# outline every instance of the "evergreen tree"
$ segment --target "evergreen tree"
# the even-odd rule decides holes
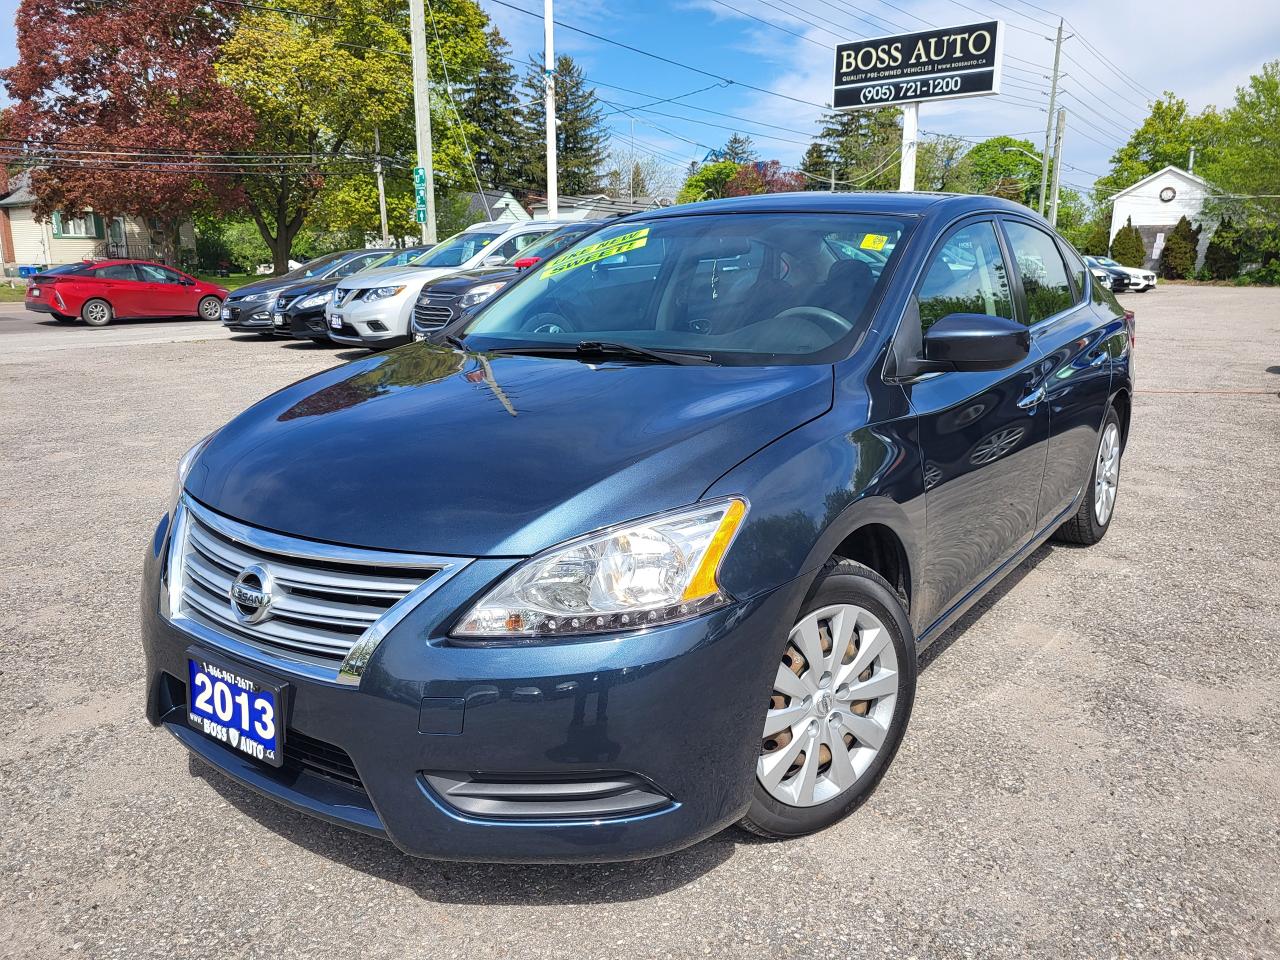
[[[830,185],[831,162],[824,145],[815,141],[807,149],[801,161],[800,170],[804,175],[805,183],[802,189],[820,191],[829,189]]]
[[[1200,229],[1192,226],[1187,217],[1183,216],[1166,239],[1160,260],[1160,275],[1167,279],[1185,279],[1192,276],[1195,270]]]
[[[758,155],[754,148],[753,140],[749,137],[735,132],[729,138],[721,152],[721,159],[740,164],[753,162],[758,159]]]
[[[521,177],[521,160],[518,150],[520,140],[515,73],[507,59],[511,49],[496,26],[486,32],[485,58],[470,93],[462,102],[460,112],[475,128],[472,145],[478,175],[485,186],[498,188],[514,185]]]
[[[817,139],[834,167],[837,189],[895,189],[898,183],[900,162],[899,157],[901,138],[900,111],[897,107],[828,114]]]
[[[1131,267],[1143,267],[1147,256],[1140,232],[1132,223],[1131,217],[1116,234],[1111,244],[1111,256],[1123,265]]]
[[[556,61],[556,96],[558,188],[562,195],[579,195],[601,192],[603,167],[607,156],[608,131],[603,122],[603,112],[594,90],[588,86],[581,70],[571,57],[561,54]],[[531,61],[522,83],[527,105],[519,109],[521,166],[523,187],[539,193],[546,182],[544,79],[541,57]]]
[[[1240,267],[1240,256],[1238,245],[1240,233],[1229,218],[1223,220],[1214,232],[1207,246],[1204,263],[1204,268],[1211,278],[1217,280],[1232,279],[1238,275]]]

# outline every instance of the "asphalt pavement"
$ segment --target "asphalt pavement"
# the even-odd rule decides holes
[[[0,314],[0,783],[0,957],[644,958],[1049,957],[1254,958],[1280,954],[1280,290],[1171,286],[1123,300],[1138,313],[1137,392],[1114,525],[1098,547],[1044,546],[930,651],[904,747],[880,788],[854,817],[809,839],[773,844],[732,830],[664,859],[604,866],[495,866],[408,860],[387,843],[342,831],[278,807],[194,763],[171,737],[145,724],[136,603],[142,551],[169,497],[176,460],[191,443],[257,398],[354,353],[226,334],[216,323],[152,322],[92,329]]]

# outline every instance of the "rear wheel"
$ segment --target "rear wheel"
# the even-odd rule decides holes
[[[1109,529],[1118,492],[1122,447],[1119,415],[1110,406],[1104,419],[1099,445],[1088,485],[1076,514],[1055,532],[1054,539],[1063,542],[1090,546],[1100,541]]]
[[[838,559],[827,566],[785,642],[764,721],[752,803],[740,826],[762,836],[778,838],[798,836],[825,828],[851,813],[871,794],[893,760],[906,728],[915,694],[916,656],[912,630],[900,599],[886,581],[868,567]]]
[[[81,317],[89,326],[105,326],[111,322],[114,316],[112,307],[107,301],[95,298],[87,301],[81,308]]]
[[[206,296],[200,300],[198,307],[198,314],[201,319],[212,321],[220,320],[222,303],[220,299],[214,296]]]

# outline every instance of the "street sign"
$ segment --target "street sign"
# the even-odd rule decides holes
[[[836,46],[833,105],[836,110],[845,111],[999,93],[1002,63],[1003,25],[999,20],[849,42]]]
[[[416,204],[423,207],[427,206],[427,189],[425,184],[415,184],[415,200]]]
[[[415,208],[415,222],[421,224],[427,222],[427,208],[420,206]]]
[[[426,172],[425,167],[417,166],[413,168],[413,175],[415,187],[426,185]]]

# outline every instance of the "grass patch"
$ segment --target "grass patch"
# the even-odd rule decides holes
[[[196,275],[200,280],[222,286],[230,290],[236,289],[249,283],[262,278],[258,276],[249,274],[235,274],[225,277],[220,277],[210,274],[201,273]]]

